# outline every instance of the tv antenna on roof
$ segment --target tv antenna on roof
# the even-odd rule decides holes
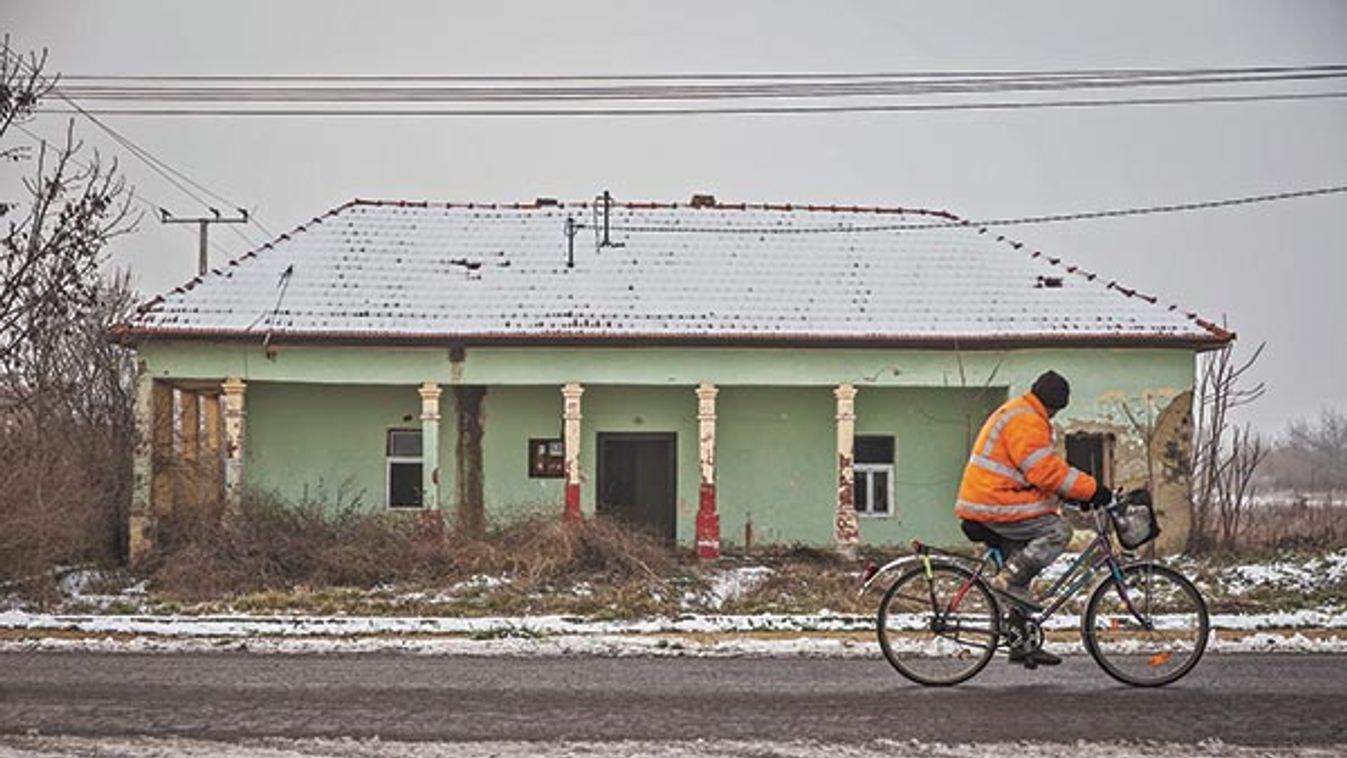
[[[613,242],[610,237],[610,219],[613,202],[612,196],[609,190],[605,189],[602,194],[596,200],[594,208],[594,221],[596,228],[596,250],[606,247],[620,248],[625,246],[625,243]],[[601,208],[602,214],[602,222],[600,227],[598,215]],[[602,232],[601,237],[597,230],[601,228]]]

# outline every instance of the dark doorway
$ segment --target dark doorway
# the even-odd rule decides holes
[[[676,538],[676,433],[599,433],[597,437],[597,471],[598,485],[597,514],[609,516],[650,532],[663,541],[673,543]]]

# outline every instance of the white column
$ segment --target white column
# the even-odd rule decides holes
[[[581,421],[581,396],[585,390],[579,383],[568,383],[562,387],[564,402],[563,414],[566,486],[565,491],[565,517],[577,519],[581,518],[580,489],[581,484],[580,471]]]
[[[837,548],[845,554],[852,554],[859,540],[859,528],[854,505],[854,464],[853,457],[855,418],[854,401],[857,390],[852,384],[840,384],[834,390],[836,401],[838,479],[834,537]]]
[[[438,384],[428,382],[422,384],[418,390],[421,400],[422,442],[422,506],[427,509],[435,509],[439,507],[438,487],[439,477],[438,473],[439,453],[440,401],[442,390]]]
[[[228,377],[221,384],[225,433],[225,503],[227,512],[236,513],[240,505],[244,479],[245,407],[246,382],[240,378]]]
[[[698,400],[699,455],[700,471],[699,506],[695,523],[696,551],[699,558],[714,559],[720,556],[720,527],[716,502],[715,457],[716,429],[716,398],[719,390],[712,384],[702,383],[695,389]]]

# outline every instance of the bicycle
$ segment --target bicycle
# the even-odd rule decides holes
[[[1017,646],[1029,654],[1043,647],[1043,625],[1103,569],[1107,572],[1090,593],[1079,627],[1085,646],[1096,663],[1115,679],[1135,687],[1166,686],[1188,674],[1202,657],[1208,639],[1209,621],[1206,603],[1193,583],[1176,571],[1150,561],[1133,560],[1123,563],[1113,547],[1109,532],[1116,531],[1123,550],[1133,550],[1157,537],[1159,531],[1148,491],[1134,490],[1093,511],[1095,536],[1067,570],[1032,605],[994,590],[983,579],[989,565],[999,570],[1006,556],[1017,547],[981,525],[965,521],[965,535],[987,546],[979,560],[912,541],[915,554],[866,571],[862,594],[887,574],[901,572],[885,592],[877,616],[877,632],[884,657],[903,676],[925,686],[949,686],[971,679],[990,662],[999,647]]]

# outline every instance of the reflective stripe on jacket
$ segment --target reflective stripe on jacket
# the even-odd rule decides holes
[[[989,417],[979,433],[963,476],[955,511],[959,518],[982,522],[1003,522],[1018,521],[1059,512],[1059,498],[1084,501],[1094,494],[1096,482],[1089,474],[1068,465],[1054,450],[1051,425],[1045,407],[1032,392],[1004,403]]]

